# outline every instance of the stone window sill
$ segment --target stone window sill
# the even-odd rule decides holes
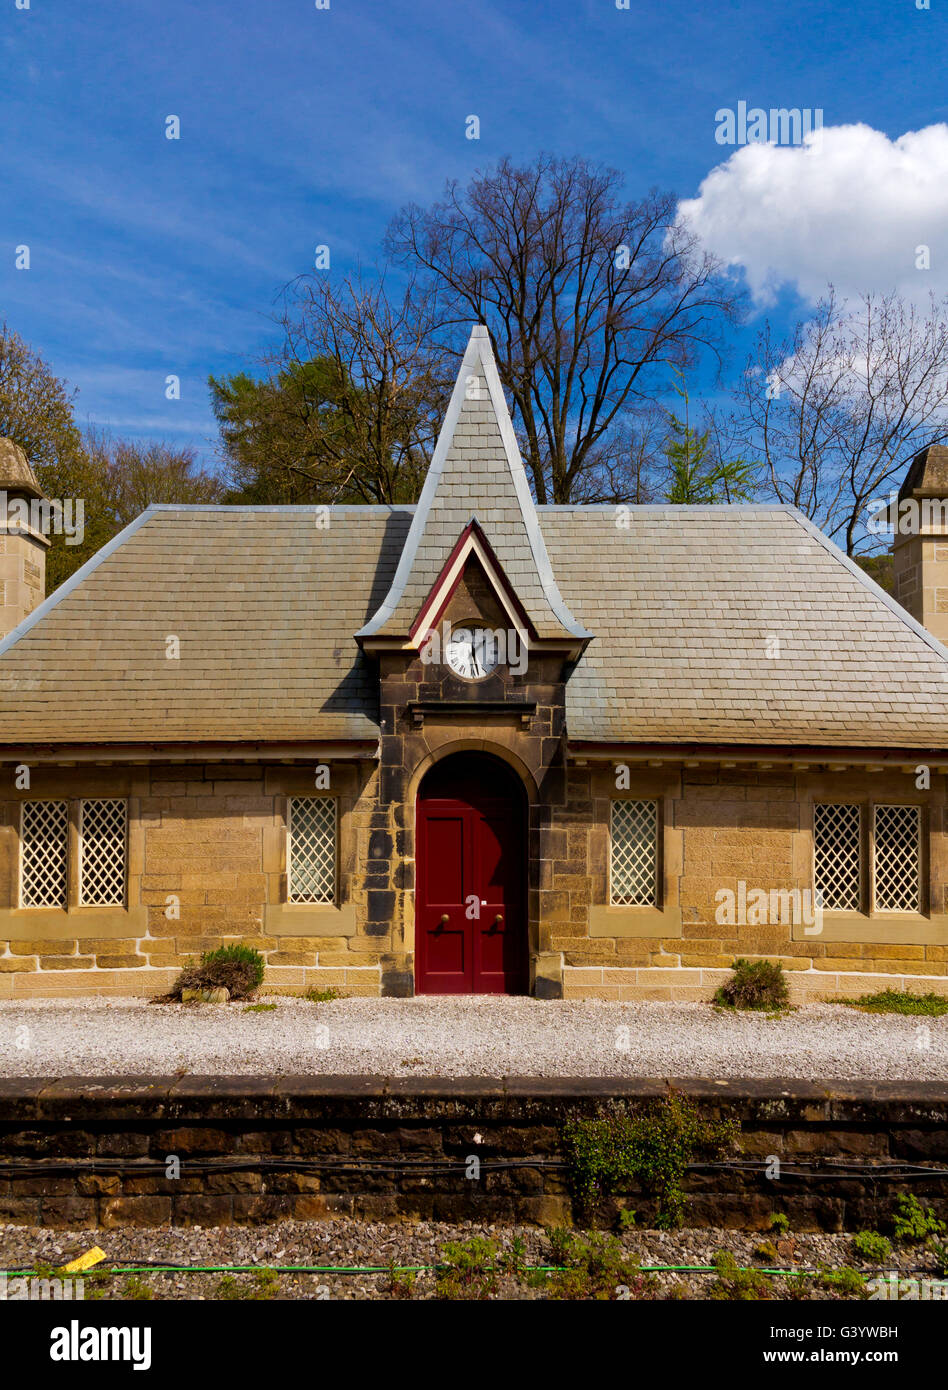
[[[284,903],[267,905],[264,910],[264,936],[294,936],[307,937],[330,936],[355,936],[357,929],[355,906],[351,903],[342,905],[322,904],[299,904]]]
[[[120,938],[144,937],[147,933],[147,908],[142,906],[131,908],[106,908],[70,906],[66,909],[38,908],[16,908],[0,909],[0,940],[54,940],[77,939],[81,937]]]
[[[603,906],[591,906],[589,913],[589,937],[631,938],[642,937],[682,937],[681,912],[679,908],[672,908]]]
[[[822,931],[808,930],[804,922],[792,923],[791,940],[796,941],[857,942],[888,944],[948,944],[948,914],[888,913],[870,915],[859,913],[823,912]]]

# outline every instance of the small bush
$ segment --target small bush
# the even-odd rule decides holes
[[[246,1013],[250,1012],[257,1013],[277,1010],[277,1005],[274,1003],[260,1003],[248,1006],[242,1011]]]
[[[323,990],[315,988],[308,989],[303,996],[306,1001],[314,1003],[325,1003],[337,1001],[345,997],[336,987],[330,987]]]
[[[925,1015],[938,1017],[948,1013],[948,998],[934,993],[916,994],[909,991],[898,991],[890,989],[856,998],[835,1001],[851,1007],[874,1013],[896,1013],[906,1015]]]
[[[230,945],[202,954],[198,964],[189,961],[176,980],[168,997],[180,999],[183,989],[200,989],[227,988],[232,999],[249,998],[259,986],[263,979],[265,964],[263,957],[253,948],[243,945]]]
[[[591,1232],[586,1237],[565,1232],[565,1238],[550,1244],[557,1257],[555,1262],[561,1267],[548,1276],[541,1276],[551,1300],[584,1300],[607,1301],[647,1297],[654,1292],[655,1281],[643,1274],[637,1260],[627,1255],[616,1238],[602,1232]]]
[[[790,1224],[789,1219],[785,1213],[776,1212],[771,1215],[769,1225],[771,1230],[775,1232],[778,1236],[783,1236],[787,1234]]]
[[[869,1297],[865,1279],[858,1271],[844,1266],[836,1271],[822,1266],[814,1281],[817,1286],[826,1291],[837,1294],[842,1298],[855,1298],[864,1299]]]
[[[479,1236],[466,1241],[446,1243],[441,1249],[436,1280],[436,1298],[448,1300],[486,1300],[497,1290],[498,1249],[494,1241]]]
[[[575,1196],[586,1206],[638,1185],[657,1199],[656,1227],[669,1228],[680,1223],[685,1201],[680,1184],[689,1163],[699,1157],[716,1158],[733,1138],[735,1130],[733,1123],[708,1119],[689,1099],[674,1093],[630,1115],[622,1107],[607,1110],[600,1118],[569,1121],[562,1127],[570,1180]]]
[[[711,1262],[718,1271],[717,1276],[708,1291],[708,1297],[715,1300],[730,1300],[747,1301],[768,1300],[774,1296],[772,1283],[770,1277],[758,1271],[740,1268],[732,1255],[726,1251],[720,1251],[713,1258]]]
[[[733,976],[715,992],[714,1003],[723,1008],[771,1011],[787,1008],[789,1000],[787,984],[780,962],[739,958],[732,963]]]
[[[943,1234],[945,1230],[945,1223],[937,1219],[932,1209],[923,1207],[913,1193],[902,1193],[897,1200],[896,1210],[893,1216],[893,1229],[896,1240],[908,1244],[930,1243],[934,1237]]]
[[[884,1264],[889,1258],[892,1251],[891,1242],[883,1235],[875,1231],[865,1230],[857,1233],[853,1238],[853,1245],[855,1252],[865,1260],[874,1264]]]

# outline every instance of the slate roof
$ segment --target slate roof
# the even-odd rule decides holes
[[[539,638],[589,637],[564,604],[552,571],[503,393],[486,327],[476,325],[470,337],[439,438],[392,587],[380,609],[359,635],[365,637],[406,637],[417,614],[435,584],[460,535],[473,517],[477,519]]]
[[[334,507],[328,530],[319,529],[319,508],[170,507],[151,508],[0,644],[0,743],[332,740],[376,737],[377,711],[375,665],[359,651],[353,637],[389,591],[414,513],[414,508]],[[799,514],[786,507],[632,507],[628,530],[616,526],[613,507],[538,508],[539,522],[566,606],[595,635],[569,682],[567,712],[570,738],[609,742],[685,741],[940,748],[948,745],[948,653]],[[181,638],[181,660],[165,658],[167,636]],[[781,655],[768,658],[766,643],[776,635]]]

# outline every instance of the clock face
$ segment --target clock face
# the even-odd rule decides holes
[[[483,678],[492,672],[498,665],[497,639],[490,629],[471,627],[460,627],[452,630],[451,635],[445,646],[445,658],[450,668],[461,677],[471,680]]]

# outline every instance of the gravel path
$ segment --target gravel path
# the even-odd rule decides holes
[[[652,1003],[553,1002],[518,998],[419,998],[408,1000],[347,999],[321,1005],[286,997],[265,1012],[248,1012],[245,1005],[158,1005],[136,1000],[44,1000],[0,1003],[0,1074],[59,1076],[122,1074],[348,1074],[482,1076],[782,1077],[820,1079],[945,1079],[948,1075],[948,1019],[866,1014],[842,1005],[808,1004],[785,1016],[727,1015],[701,1003]]]

